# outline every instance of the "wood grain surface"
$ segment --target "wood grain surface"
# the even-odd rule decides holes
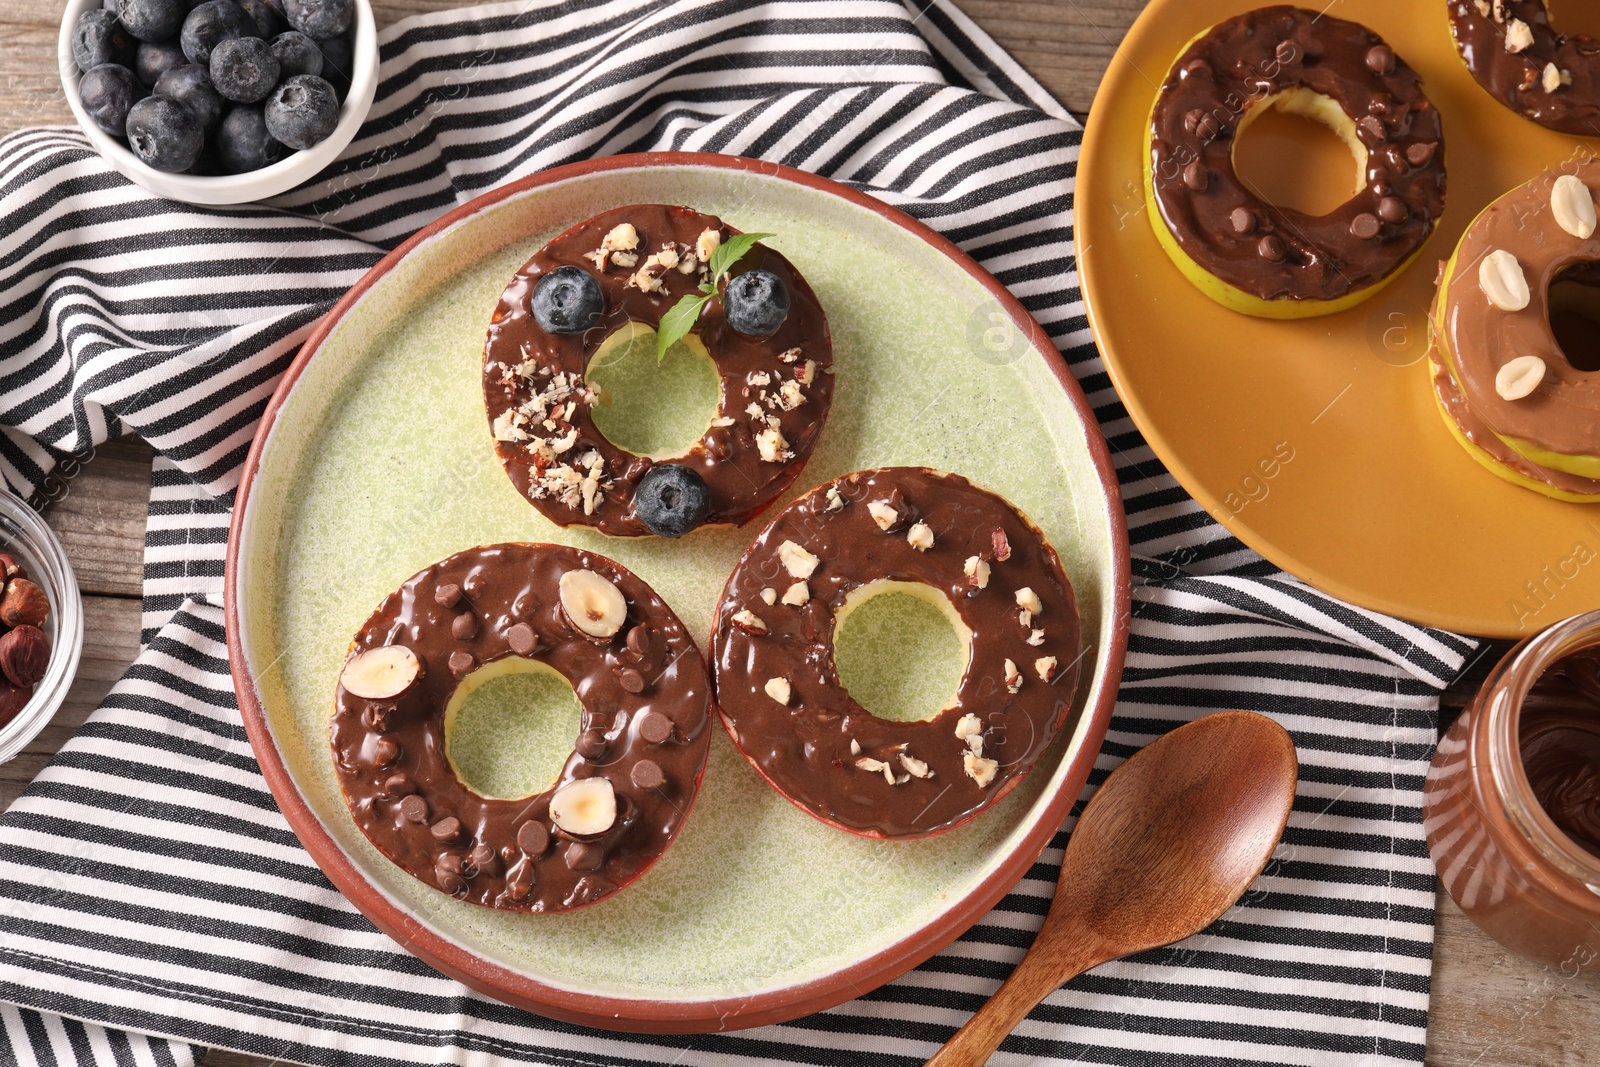
[[[1486,937],[1441,892],[1427,1055],[1427,1067],[1573,1067],[1600,1061],[1600,975],[1569,976],[1511,955]],[[9,805],[97,704],[138,653],[142,545],[151,452],[140,444],[121,442],[101,447],[69,477],[57,481],[45,516],[67,546],[84,592],[87,626],[82,667],[64,708],[24,754],[0,767],[0,809]],[[1099,80],[1144,0],[1054,0],[1050,2],[956,0],[1077,116],[1087,114]],[[72,122],[59,86],[55,56],[62,0],[0,0],[0,135],[33,125]],[[458,6],[448,0],[376,0],[380,27],[406,15]],[[217,1049],[204,1061],[214,1067],[268,1067],[278,1061]]]

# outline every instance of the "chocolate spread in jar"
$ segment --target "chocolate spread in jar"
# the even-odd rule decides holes
[[[600,214],[555,237],[520,268],[502,295],[488,329],[482,380],[488,420],[500,461],[518,492],[557,525],[587,524],[610,536],[650,536],[634,505],[636,486],[657,461],[613,445],[595,426],[590,408],[601,399],[585,384],[589,362],[607,338],[633,321],[655,329],[667,311],[710,279],[706,264],[695,253],[708,231],[722,239],[739,232],[717,218],[683,207],[633,204]],[[786,319],[767,337],[744,336],[727,325],[720,298],[707,303],[694,328],[721,377],[719,406],[705,434],[683,455],[660,460],[690,468],[704,478],[709,494],[707,525],[744,523],[781,495],[798,475],[813,450],[830,407],[833,389],[831,339],[823,308],[798,270],[776,250],[757,244],[731,268],[734,274],[759,267],[782,279],[792,300]],[[562,266],[582,269],[597,280],[605,303],[599,322],[581,334],[553,334],[540,327],[529,304],[540,277]],[[607,253],[606,237],[619,226],[632,226],[637,246]],[[650,258],[671,248],[672,267],[650,266]]]
[[[1521,706],[1520,746],[1524,768],[1534,795],[1560,830],[1586,850],[1600,857],[1600,646],[1577,651],[1557,661],[1532,685]]]
[[[466,901],[508,910],[547,912],[578,908],[613,894],[642,873],[670,846],[695,798],[710,748],[709,683],[704,662],[680,620],[646,583],[606,557],[561,545],[510,543],[474,548],[431,564],[384,600],[357,633],[350,654],[396,645],[411,649],[423,673],[404,693],[390,699],[366,699],[347,690],[342,674],[329,733],[335,768],[348,808],[359,828],[379,850],[418,879]],[[485,798],[462,782],[446,757],[445,708],[460,682],[478,667],[518,656],[544,663],[572,683],[582,708],[580,732],[555,784],[532,797]],[[626,605],[625,621],[605,640],[581,634],[565,615],[558,590],[564,573],[590,570],[616,587]],[[615,820],[603,831],[581,836],[566,833],[552,818],[551,801],[565,785],[599,776],[610,781],[616,800]]]

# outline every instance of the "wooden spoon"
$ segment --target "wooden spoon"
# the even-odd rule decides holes
[[[1291,736],[1272,720],[1251,712],[1225,712],[1202,718],[1170,732],[1132,756],[1104,782],[1078,820],[1065,851],[1053,904],[1031,948],[1003,986],[929,1062],[927,1067],[978,1067],[1034,1007],[1068,980],[1101,963],[1182,940],[1207,927],[1235,903],[1266,866],[1283,833],[1296,790],[1297,761]]]

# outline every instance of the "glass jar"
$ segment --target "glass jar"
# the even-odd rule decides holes
[[[15,757],[45,726],[61,706],[76,674],[84,640],[83,608],[80,592],[71,565],[59,540],[37,512],[11,492],[0,487],[0,551],[12,555],[27,573],[27,577],[45,592],[49,605],[49,616],[43,629],[51,642],[50,660],[45,676],[35,686],[29,703],[0,729],[0,763]]]
[[[1427,774],[1424,796],[1424,826],[1429,848],[1443,885],[1466,915],[1505,948],[1573,975],[1578,970],[1600,970],[1600,859],[1562,831],[1537,800],[1522,760],[1521,715],[1529,690],[1550,666],[1567,655],[1600,644],[1600,610],[1561,622],[1512,648],[1489,675],[1480,690],[1441,739]]]

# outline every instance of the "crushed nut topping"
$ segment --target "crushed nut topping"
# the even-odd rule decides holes
[[[973,779],[980,788],[987,787],[993,780],[998,770],[998,763],[991,759],[986,759],[971,752],[963,753],[963,769],[967,776]]]
[[[765,371],[752,371],[747,376],[746,383],[752,386],[763,387],[768,385],[771,380],[771,375]]]
[[[978,589],[985,589],[991,576],[991,565],[979,556],[975,555],[967,558],[964,564],[964,572],[970,584]]]
[[[791,540],[786,540],[778,546],[778,557],[788,573],[794,578],[802,580],[808,579],[815,571],[819,563],[817,556]]]
[[[775,677],[770,679],[765,683],[764,690],[769,697],[780,705],[788,706],[792,693],[791,683],[784,677]]]
[[[791,584],[783,595],[782,600],[783,604],[793,606],[802,606],[810,601],[810,590],[806,581],[802,580]]]
[[[1058,664],[1057,658],[1052,656],[1037,658],[1034,663],[1034,668],[1040,680],[1048,684],[1055,675]]]
[[[1512,19],[1507,25],[1505,40],[1505,48],[1508,53],[1520,53],[1532,46],[1534,40],[1530,27],[1520,19]]]
[[[900,517],[897,511],[887,501],[872,501],[868,503],[868,513],[879,527],[886,532],[899,522]]]
[[[934,772],[930,770],[926,762],[916,758],[904,751],[899,754],[901,765],[910,776],[921,779],[926,779],[934,777]]]
[[[602,240],[600,249],[584,254],[584,258],[591,259],[598,271],[604,272],[607,266],[608,258],[624,266],[632,266],[638,257],[630,256],[630,262],[624,263],[621,253],[629,253],[638,246],[638,236],[636,228],[630,223],[621,223],[610,230]]]
[[[1008,658],[1004,660],[1005,682],[1007,691],[1014,694],[1020,691],[1023,681],[1021,674],[1013,660]]]
[[[751,634],[763,634],[768,632],[768,628],[762,619],[748,609],[741,609],[732,615],[730,621],[739,628]]]
[[[814,381],[817,368],[815,361],[807,359],[795,369],[795,380],[801,385],[810,385]]]
[[[770,606],[776,603],[778,596],[777,590],[771,587],[767,587],[762,590],[760,595],[764,602]]]
[[[891,764],[869,757],[862,757],[857,759],[855,764],[857,768],[875,773],[882,773],[885,779],[891,786],[900,784],[908,779],[904,777],[897,779]]]
[[[1037,647],[1043,645],[1045,638],[1045,631],[1042,629],[1032,629],[1030,635],[1025,642],[1030,646]]]
[[[791,380],[782,383],[779,388],[777,404],[784,410],[793,410],[806,402],[806,398],[798,382]]]
[[[861,752],[861,748],[858,741],[853,738],[850,742],[850,750],[852,755],[859,755]]]
[[[838,511],[844,507],[845,502],[838,490],[837,486],[830,486],[827,491],[825,496],[826,502],[825,511]]]
[[[1547,63],[1542,73],[1541,86],[1546,93],[1553,93],[1562,87],[1561,70],[1553,63]]]
[[[760,457],[763,461],[777,463],[793,458],[793,453],[787,449],[788,443],[777,426],[770,424],[765,428],[756,434],[756,441]]]
[[[1004,562],[1010,558],[1011,552],[1007,536],[1002,528],[997,527],[993,532],[991,538],[993,553],[993,559],[997,562]]]
[[[1036,593],[1029,587],[1022,587],[1016,591],[1015,598],[1017,605],[1032,616],[1042,613],[1042,603]]]
[[[695,249],[696,256],[702,261],[709,264],[712,255],[722,242],[722,237],[719,230],[707,229],[702,232],[697,239]]]
[[[910,528],[906,538],[911,547],[920,552],[927,552],[934,544],[934,535],[930,527],[925,523],[919,521]]]
[[[777,358],[782,362],[787,363],[793,363],[800,357],[802,350],[798,347],[793,347],[780,353]]]

